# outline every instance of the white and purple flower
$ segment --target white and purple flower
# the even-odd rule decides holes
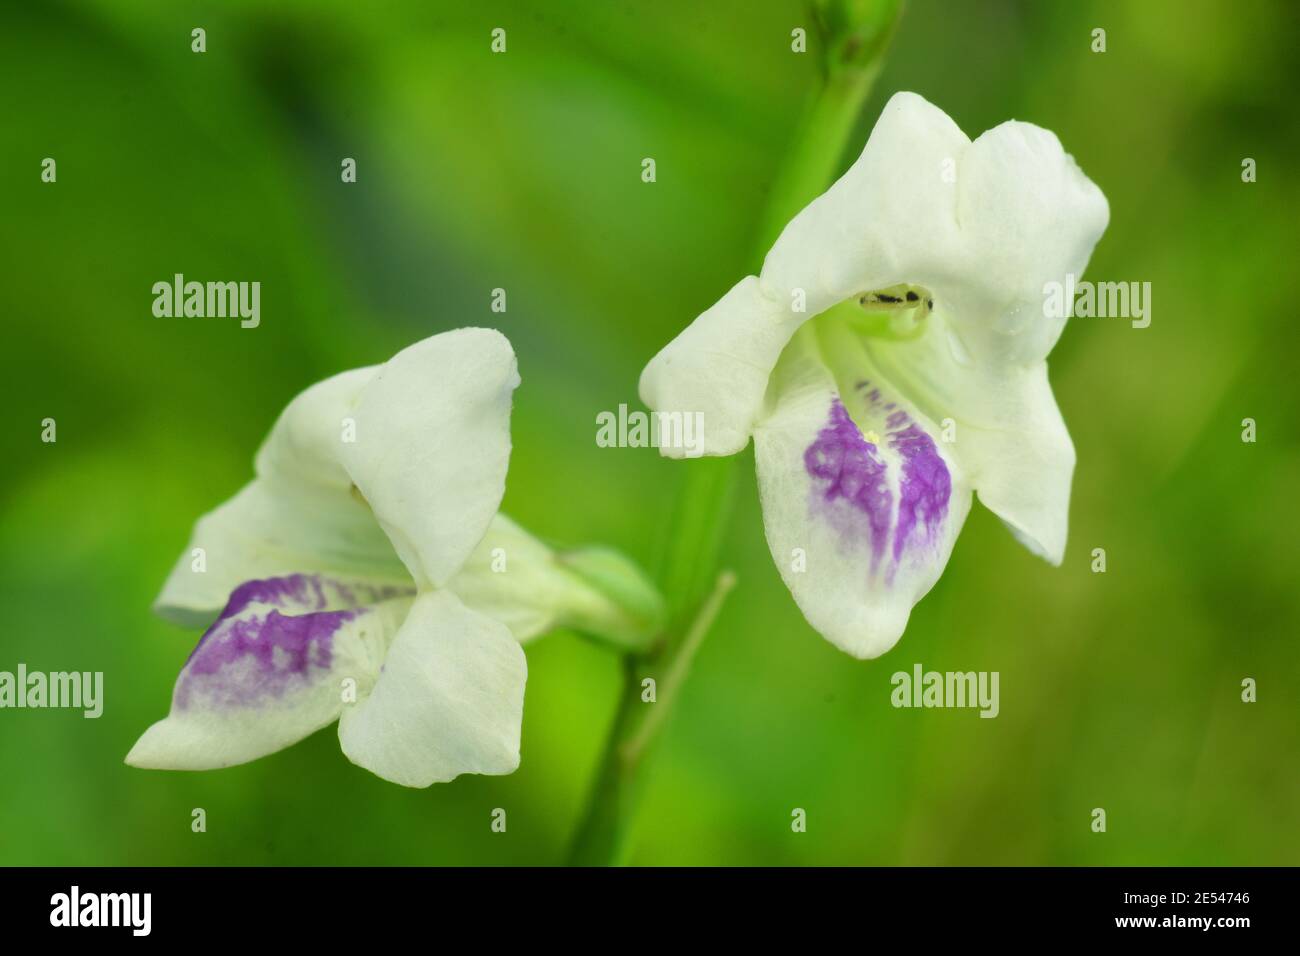
[[[703,413],[706,455],[735,455],[753,438],[768,544],[784,580],[808,621],[830,641],[859,658],[877,657],[898,642],[913,607],[941,576],[975,493],[1035,553],[1058,565],[1063,560],[1074,450],[1048,382],[1046,359],[1066,320],[1044,313],[1043,285],[1082,272],[1108,221],[1108,203],[1048,130],[1012,120],[970,141],[946,114],[913,93],[891,97],[857,162],[785,227],[757,275],[744,278],[653,358],[640,379],[641,398],[656,412]]]
[[[514,353],[504,336],[486,329],[463,329],[431,337],[400,352],[384,365],[346,372],[312,386],[289,403],[256,456],[256,477],[230,500],[201,518],[155,605],[160,614],[183,624],[212,622],[179,674],[169,715],[148,729],[125,759],[136,767],[199,770],[235,765],[277,751],[338,719],[341,748],[350,760],[390,781],[418,788],[468,773],[506,774],[517,768],[527,662],[519,643],[560,625],[631,641],[655,613],[653,588],[640,591],[636,570],[614,553],[597,550],[559,556],[499,513],[509,459],[511,395],[519,382]],[[605,596],[607,580],[621,581],[647,611],[646,621]]]

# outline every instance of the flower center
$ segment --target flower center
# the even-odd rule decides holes
[[[911,380],[908,362],[915,359],[913,344],[929,333],[932,325],[938,333],[944,329],[943,317],[937,313],[933,292],[922,286],[902,283],[855,294],[813,318],[797,333],[831,374],[848,413],[868,443],[880,447],[882,438],[896,429],[886,420],[897,410],[896,404],[922,397],[907,394]],[[900,364],[899,355],[908,350],[908,358]]]
[[[924,287],[910,284],[898,284],[889,287],[861,292],[835,305],[814,317],[813,323],[823,329],[832,326],[848,330],[861,337],[874,340],[899,342],[917,339],[924,333],[935,310],[935,300],[932,292]]]
[[[864,292],[855,297],[857,310],[845,309],[845,318],[856,331],[874,338],[901,340],[915,338],[923,332],[925,321],[934,310],[933,295],[923,287],[906,284],[898,284],[887,288]]]

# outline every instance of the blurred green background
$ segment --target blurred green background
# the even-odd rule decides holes
[[[4,288],[0,669],[104,670],[107,708],[98,721],[68,711],[0,710],[0,864],[536,864],[562,861],[615,704],[618,666],[613,653],[565,633],[532,644],[520,771],[410,792],[348,764],[331,729],[252,765],[203,774],[134,771],[121,762],[138,733],[165,713],[175,675],[196,637],[152,618],[148,607],[197,518],[248,479],[254,450],[289,397],[332,372],[384,360],[409,342],[459,325],[496,325],[512,339],[521,367],[506,511],[556,543],[608,542],[652,567],[684,468],[645,449],[598,449],[594,416],[635,400],[639,369],[660,346],[750,269],[765,200],[818,76],[813,24],[799,2],[376,3],[123,3],[7,4],[0,16],[0,235]],[[1087,277],[1152,282],[1152,326],[1076,318],[1051,357],[1053,385],[1079,452],[1068,553],[1059,571],[1030,556],[989,513],[976,506],[946,572],[893,652],[865,664],[836,651],[804,623],[769,560],[747,451],[725,558],[741,580],[700,656],[649,772],[631,860],[641,864],[1292,864],[1300,862],[1300,739],[1295,490],[1300,481],[1296,360],[1298,7],[1285,2],[986,3],[915,0],[909,5],[843,166],[849,164],[890,93],[914,89],[947,111],[970,136],[1011,117],[1050,127],[1110,199],[1111,221]],[[932,669],[1001,671],[1001,715],[891,709],[889,675],[919,662]],[[151,284],[174,275],[262,281],[262,323],[151,317]],[[789,51],[794,26],[810,28],[810,55]],[[489,31],[508,29],[508,55],[489,54]],[[340,183],[341,158],[357,158],[359,182]],[[508,289],[509,312],[490,312],[490,289]],[[58,420],[57,444],[39,442],[42,418]],[[1240,182],[1242,157],[1258,160],[1258,183]],[[45,156],[58,160],[58,184],[39,182]],[[1092,548],[1108,550],[1108,573],[1090,573]],[[508,833],[489,831],[494,807],[508,809]],[[1107,809],[1108,833],[1091,832],[1091,808]],[[1242,418],[1258,420],[1258,443],[1240,441]],[[1245,676],[1258,680],[1258,703],[1239,701]],[[807,809],[808,832],[791,832],[791,808]],[[1092,28],[1107,29],[1107,53],[1090,52]],[[190,52],[194,26],[206,28],[208,53]],[[207,810],[208,832],[190,832],[193,807]],[[657,183],[640,181],[645,156],[657,159]]]

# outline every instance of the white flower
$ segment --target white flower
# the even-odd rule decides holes
[[[1107,202],[1048,130],[1008,121],[971,142],[943,112],[913,93],[891,98],[860,156],[844,176],[791,220],[766,258],[760,276],[745,277],[658,354],[641,375],[640,396],[656,412],[703,412],[706,454],[735,455],[753,435],[767,540],[785,582],[810,624],[836,645],[857,657],[878,657],[897,642],[913,607],[940,577],[970,506],[972,490],[1035,553],[1058,565],[1063,559],[1074,451],[1048,382],[1046,359],[1066,320],[1044,315],[1044,284],[1081,273],[1108,220]]]
[[[256,479],[200,521],[155,605],[160,614],[186,624],[216,621],[206,631],[177,679],[170,715],[147,730],[126,758],[135,767],[199,770],[240,764],[283,748],[338,719],[341,747],[348,758],[389,781],[421,787],[466,773],[507,774],[518,766],[526,661],[519,642],[560,624],[601,624],[619,614],[581,574],[498,512],[510,454],[511,395],[519,381],[514,353],[504,336],[486,329],[461,329],[418,342],[383,365],[342,373],[309,388],[288,404],[256,457]]]

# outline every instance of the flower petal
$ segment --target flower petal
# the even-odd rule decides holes
[[[765,260],[759,280],[747,276],[649,363],[641,379],[641,398],[656,411],[696,411],[704,414],[706,454],[731,454],[743,448],[757,412],[758,396],[784,345],[805,320],[859,294],[903,284],[925,287],[932,294],[936,313],[944,313],[944,353],[950,345],[993,373],[1028,377],[1060,335],[1064,321],[1046,313],[1043,290],[1046,283],[1081,274],[1108,220],[1107,202],[1050,132],[1025,123],[1007,122],[971,141],[944,112],[913,93],[899,93],[889,100],[860,156],[846,174],[788,223]],[[1028,434],[1017,448],[999,447],[983,457],[988,474],[997,473],[997,460],[1028,461],[1038,455]],[[991,480],[1000,487],[1018,479],[1011,467]],[[803,296],[807,312],[793,313],[790,305]],[[941,417],[960,414],[961,408],[947,408]],[[665,455],[680,456],[681,450],[665,449]]]
[[[1005,122],[971,143],[947,115],[915,94],[899,92],[887,104],[859,158],[841,178],[793,219],[774,245],[763,266],[762,279],[779,295],[799,287],[807,291],[810,313],[818,313],[857,294],[905,283],[929,288],[936,304],[946,308],[975,362],[1030,363],[1044,359],[1065,323],[1044,310],[1044,284],[1081,274],[1108,221],[1108,203],[1051,132],[1023,122]]]
[[[209,621],[240,581],[299,572],[323,571],[437,584],[453,574],[481,538],[502,496],[509,453],[510,395],[518,380],[513,352],[504,337],[492,330],[464,329],[431,337],[404,350],[382,367],[351,370],[311,386],[289,403],[256,456],[256,478],[232,498],[198,520],[188,546],[170,574],[154,607],[161,614],[186,625]]]
[[[512,347],[503,335],[490,329],[461,329],[431,337],[402,351],[382,367],[362,391],[355,406],[356,442],[341,445],[341,462],[416,581],[422,587],[442,585],[452,577],[484,535],[503,496],[511,444],[509,426],[512,393],[520,381]]]
[[[316,574],[246,582],[235,590],[220,618],[206,631],[177,678],[170,715],[149,728],[126,757],[127,764],[144,768],[197,770],[233,766],[284,748],[335,720],[343,709],[344,681],[351,679],[357,696],[367,693],[378,675],[388,639],[396,631],[411,603],[411,591],[370,582],[334,579]]]
[[[859,157],[843,176],[791,220],[766,257],[761,276],[771,287],[784,293],[800,287],[807,293],[810,314],[817,314],[854,295],[904,282],[940,285],[946,277],[964,278],[970,259],[965,251],[956,217],[958,165],[970,141],[944,112],[914,93],[899,92],[888,101]]]
[[[1081,276],[1108,222],[1109,208],[1103,193],[1086,177],[1052,132],[1027,123],[1008,121],[980,135],[965,153],[959,171],[959,193],[956,211],[973,282],[952,285],[953,313],[960,332],[975,360],[1027,364],[1043,360],[1059,338],[1066,320],[1045,309],[1044,285],[1050,282],[1065,283],[1067,275]]]
[[[792,301],[770,298],[756,277],[750,276],[743,279],[656,355],[642,373],[639,390],[643,402],[657,413],[702,414],[704,455],[730,455],[746,447],[771,371],[787,341],[808,314],[792,311]],[[686,448],[665,446],[660,450],[666,457],[685,457]]]
[[[1000,397],[1001,414],[959,431],[955,444],[962,463],[969,470],[980,501],[1009,527],[1017,539],[1033,553],[1057,566],[1062,563],[1067,540],[1070,491],[1077,456],[1048,381],[1046,362],[1041,362],[999,382],[989,393]]]
[[[835,645],[859,658],[876,657],[890,649],[902,634],[912,608],[939,578],[970,507],[969,486],[951,454],[934,438],[938,430],[917,409],[876,382],[866,380],[846,388],[836,383],[809,336],[801,332],[782,358],[775,383],[773,411],[754,431],[761,503],[769,546],[780,573],[810,624]]]
[[[506,774],[518,767],[520,734],[527,667],[523,651],[504,625],[465,607],[449,590],[421,593],[391,645],[381,674],[369,696],[343,712],[338,730],[342,749],[351,761],[392,782],[416,788],[450,780],[462,773]]]
[[[980,498],[1033,552],[1058,565],[1063,559],[1075,452],[1047,380],[1045,359],[1066,323],[1045,309],[1044,286],[1082,273],[1108,221],[1107,201],[1050,132],[1022,122],[1006,122],[970,142],[943,112],[911,93],[892,97],[859,159],[843,178],[791,222],[770,253],[762,274],[777,289],[808,282],[812,308],[823,308],[856,293],[906,282],[928,288],[935,302],[923,335],[914,340],[865,343],[886,378],[935,421],[951,418],[958,426],[952,449]]]
[[[859,376],[871,378],[904,395],[931,421],[951,424],[951,441],[944,447],[957,461],[983,504],[1000,517],[1027,548],[1054,564],[1061,564],[1067,537],[1069,497],[1076,454],[1048,382],[1046,361],[1039,360],[1031,364],[974,362],[969,356],[946,308],[938,307],[926,320],[926,329],[916,338],[898,341],[851,335],[842,329],[824,353],[832,356],[830,364],[855,366],[863,370]]]
[[[412,581],[369,509],[355,497],[315,485],[291,485],[275,475],[255,479],[233,497],[198,520],[186,549],[178,559],[154,605],[154,610],[164,618],[187,627],[202,627],[211,621],[241,581],[313,572],[383,578],[394,585]]]

